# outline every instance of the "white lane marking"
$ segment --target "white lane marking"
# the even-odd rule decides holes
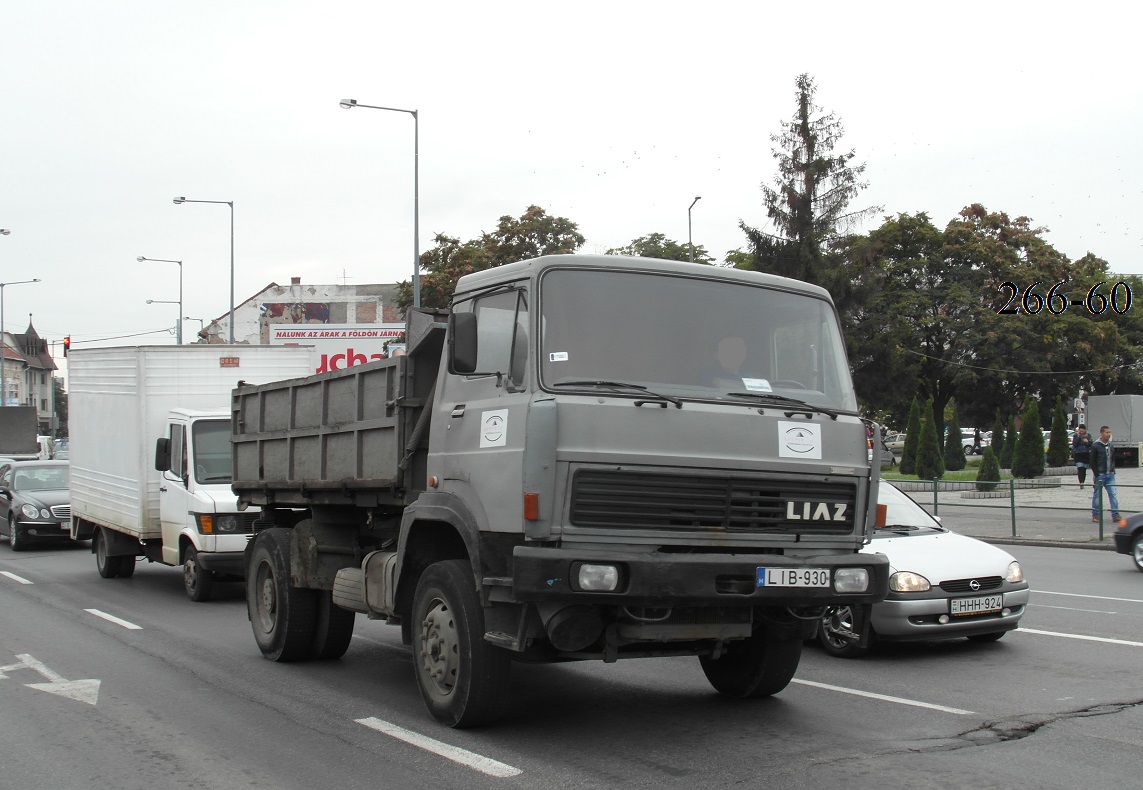
[[[85,609],[86,612],[101,618],[130,630],[142,630],[142,627],[122,619],[96,609]]]
[[[881,694],[800,679],[792,679],[792,683],[874,699],[923,708],[960,715],[978,715],[971,711]]]
[[[0,679],[5,677],[3,670],[12,671],[22,668],[28,668],[38,673],[50,682],[44,683],[25,684],[27,687],[93,705],[97,704],[100,683],[99,679],[88,679],[69,681],[29,654],[18,654],[21,663],[0,668]]]
[[[1135,599],[1111,597],[1086,594],[1078,594],[1043,590],[1036,588],[1033,592],[1038,595],[1040,594],[1055,595],[1084,598],[1089,598],[1103,600],[1136,603],[1143,603],[1143,599]]]
[[[1049,631],[1025,628],[1022,627],[1015,630],[1013,633],[1025,633],[1052,636],[1089,641],[1139,647],[1143,647],[1143,642],[1139,642],[1109,638]]]
[[[5,571],[0,571],[0,575],[2,575],[14,580],[21,584],[29,585],[33,584],[33,582],[17,575],[13,573]]]
[[[501,778],[507,778],[520,775],[522,770],[467,750],[441,742],[374,717],[354,720],[358,723],[394,738],[490,776]]]
[[[1033,606],[1037,608],[1048,608],[1081,612],[1109,614],[1113,615],[1118,613],[1113,611],[1099,610],[1094,610],[1070,607],[1054,606],[1043,604],[1029,604],[1029,606]]]

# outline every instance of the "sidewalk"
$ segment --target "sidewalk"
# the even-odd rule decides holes
[[[930,513],[937,512],[944,526],[966,535],[999,544],[1052,546],[1091,549],[1114,550],[1113,534],[1117,525],[1112,522],[1107,495],[1103,493],[1103,538],[1100,540],[1100,524],[1091,522],[1092,475],[1089,470],[1085,487],[1080,490],[1074,467],[1049,470],[1046,476],[1029,481],[1017,480],[1015,491],[1011,493],[1006,480],[990,495],[977,492],[974,484],[939,483],[935,507],[932,483],[905,481],[892,481]],[[1121,518],[1143,510],[1143,468],[1117,469],[1116,479]],[[1015,502],[1015,536],[1013,536],[1013,498]]]

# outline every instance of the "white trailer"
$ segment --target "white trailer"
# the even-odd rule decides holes
[[[312,374],[315,363],[314,348],[305,346],[189,345],[75,350],[69,356],[69,420],[71,479],[72,539],[90,539],[100,575],[107,578],[132,576],[137,557],[183,568],[185,589],[193,601],[208,599],[214,578],[243,577],[242,554],[259,511],[240,512],[230,485],[230,396],[237,383],[258,384]]]

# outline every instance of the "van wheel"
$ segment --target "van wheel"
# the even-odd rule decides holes
[[[747,639],[730,643],[725,653],[719,659],[713,659],[708,656],[700,656],[700,664],[709,682],[721,694],[742,699],[767,697],[779,692],[786,687],[794,675],[800,660],[802,642],[799,638],[787,639],[772,638],[768,629],[760,629]]]
[[[339,658],[344,655],[350,645],[355,623],[355,612],[344,609],[333,603],[330,591],[321,590],[315,592],[316,604],[316,623],[311,652],[313,658],[326,660]]]
[[[416,677],[423,701],[434,718],[449,727],[466,728],[492,722],[503,713],[508,697],[510,658],[507,653],[484,640],[484,615],[472,572],[466,559],[436,562],[425,570],[417,584],[412,612],[413,656]]]
[[[290,531],[282,528],[273,528],[262,531],[256,538],[246,571],[246,594],[248,613],[257,644],[264,656],[274,661],[283,662],[302,660],[310,657],[316,618],[316,602],[314,591],[293,586],[290,573]]]
[[[187,547],[184,555],[183,570],[184,589],[191,601],[202,602],[209,600],[213,589],[214,577],[212,572],[203,568],[198,560],[198,553],[193,545]]]
[[[118,557],[109,556],[108,551],[107,540],[102,529],[97,528],[93,536],[93,550],[99,574],[102,578],[114,578],[118,576],[121,565]]]

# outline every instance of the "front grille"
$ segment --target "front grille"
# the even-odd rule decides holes
[[[574,475],[570,519],[574,526],[682,531],[687,530],[713,530],[731,533],[849,533],[853,531],[856,494],[856,483],[825,482],[810,480],[783,480],[743,477],[684,475],[581,469]]]
[[[53,518],[59,520],[70,520],[71,514],[71,509],[70,505],[61,505],[53,506],[50,508]]]
[[[979,583],[979,587],[974,589],[971,585],[974,579],[964,579],[945,581],[939,584],[942,590],[953,593],[970,593],[979,592],[996,589],[1002,586],[1003,580],[1001,576],[992,576],[990,577],[977,577],[975,581]]]

